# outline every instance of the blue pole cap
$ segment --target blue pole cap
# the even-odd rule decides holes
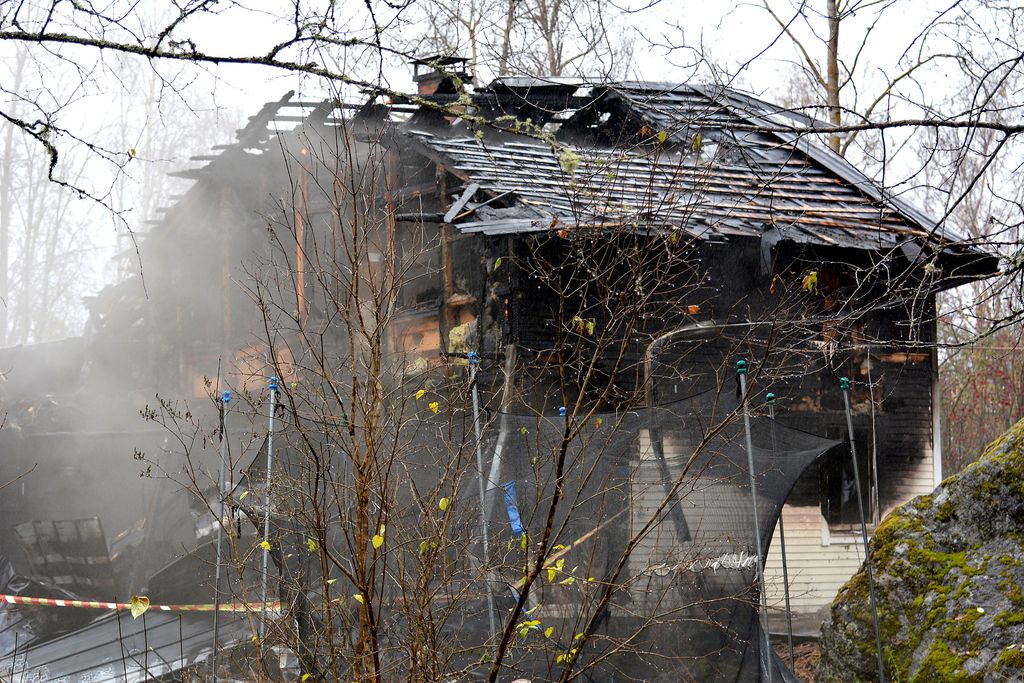
[[[850,390],[850,379],[847,377],[841,377],[839,381],[840,390],[845,392]]]
[[[224,390],[222,393],[222,401],[226,406],[231,400],[231,390]]]
[[[766,402],[770,405],[774,405],[775,403],[776,397],[774,393],[769,392],[766,396]]]
[[[746,374],[747,370],[747,364],[745,360],[739,360],[736,364],[736,369],[738,374]]]
[[[559,409],[559,416],[563,416],[562,417],[566,416],[566,407],[562,405]]]
[[[468,351],[467,354],[467,358],[470,365],[476,365],[478,361],[478,354],[474,351]]]
[[[272,376],[269,381],[269,388],[272,393],[278,391],[278,379],[276,376]]]

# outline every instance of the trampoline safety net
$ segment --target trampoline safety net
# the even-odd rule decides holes
[[[581,421],[559,416],[540,418],[507,415],[497,419],[505,443],[487,475],[492,498],[485,504],[491,532],[490,580],[513,602],[523,594],[523,565],[548,526],[552,530],[548,566],[524,598],[538,627],[556,624],[543,649],[572,652],[574,636],[586,628],[592,635],[578,662],[594,681],[732,681],[793,680],[774,654],[762,661],[764,642],[759,620],[758,559],[753,502],[756,498],[763,558],[785,500],[800,474],[835,443],[772,423],[766,415],[750,420],[756,497],[752,497],[743,419],[714,420],[715,408],[706,401],[690,400],[663,407],[618,414],[594,414]],[[524,647],[507,664],[535,681],[558,677],[546,658]],[[551,514],[555,490],[562,498]]]

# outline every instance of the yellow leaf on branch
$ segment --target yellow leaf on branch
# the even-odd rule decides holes
[[[141,596],[133,595],[130,600],[130,611],[134,619],[136,619],[148,610],[150,606],[150,599],[145,596]]]
[[[806,291],[812,294],[818,294],[818,275],[816,271],[810,271],[803,279],[802,284],[802,288]]]

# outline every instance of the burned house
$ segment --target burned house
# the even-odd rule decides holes
[[[767,392],[776,395],[779,453],[763,451],[765,497],[776,501],[786,525],[791,603],[809,624],[860,564],[859,525],[845,420],[839,377],[850,377],[856,450],[869,523],[912,496],[930,491],[939,479],[935,295],[993,271],[995,262],[814,140],[815,121],[729,89],[661,83],[602,83],[506,77],[473,92],[461,91],[457,62],[419,64],[419,95],[403,98],[370,92],[365,102],[297,101],[291,94],[268,104],[199,167],[181,172],[196,181],[141,241],[142,273],[97,294],[84,338],[5,352],[5,481],[24,475],[0,494],[4,519],[17,528],[0,535],[13,572],[93,600],[146,592],[155,603],[211,601],[212,517],[170,488],[209,492],[211,483],[174,475],[213,470],[218,446],[192,425],[226,386],[250,398],[254,415],[227,428],[252,435],[233,466],[238,477],[268,449],[257,422],[267,376],[280,375],[286,396],[336,380],[355,393],[356,362],[377,368],[382,401],[419,401],[481,420],[463,393],[451,392],[473,353],[486,433],[475,442],[482,484],[530,480],[530,445],[514,446],[516,435],[558,439],[548,422],[565,418],[607,429],[618,415],[624,431],[605,439],[598,430],[586,439],[610,498],[586,508],[587,523],[565,521],[564,548],[591,545],[588,580],[601,584],[601,572],[625,572],[628,608],[613,602],[601,607],[609,624],[654,604],[671,607],[683,575],[699,566],[751,569],[722,511],[750,504],[736,490],[694,484],[684,496],[675,482],[706,480],[720,464],[710,459],[702,472],[688,470],[718,433],[713,425],[738,417],[737,359],[750,363],[750,410],[763,419]],[[89,553],[62,549],[71,570],[41,572],[39,543],[61,524],[90,535]],[[771,611],[782,606],[781,558],[769,535],[765,582]],[[318,422],[356,438],[360,411],[350,408],[316,413]],[[202,576],[192,595],[178,583],[161,585],[153,577]],[[86,584],[75,563],[105,568]],[[174,459],[194,447],[194,471]],[[618,567],[610,557],[629,544],[630,553]],[[572,599],[545,599],[567,613]],[[691,555],[682,560],[677,551],[684,535]],[[718,549],[701,555],[694,538]],[[482,463],[481,442],[494,457]],[[154,484],[153,467],[168,476]]]

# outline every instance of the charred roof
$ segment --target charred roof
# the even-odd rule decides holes
[[[962,237],[879,185],[816,138],[828,128],[808,117],[728,88],[652,82],[594,83],[579,79],[513,78],[502,78],[474,91],[392,98],[373,92],[363,104],[292,101],[292,94],[267,105],[238,134],[238,143],[222,147],[223,156],[254,155],[281,143],[282,137],[354,120],[389,128],[403,151],[411,148],[446,168],[472,191],[464,195],[455,226],[464,233],[517,234],[561,228],[627,228],[643,231],[678,231],[695,238],[719,241],[742,236],[822,246],[876,251],[896,248],[964,255],[968,250]],[[217,172],[218,157],[201,157],[211,164],[182,174],[197,177]],[[993,271],[995,258],[984,257],[984,265],[974,258],[972,276]]]

